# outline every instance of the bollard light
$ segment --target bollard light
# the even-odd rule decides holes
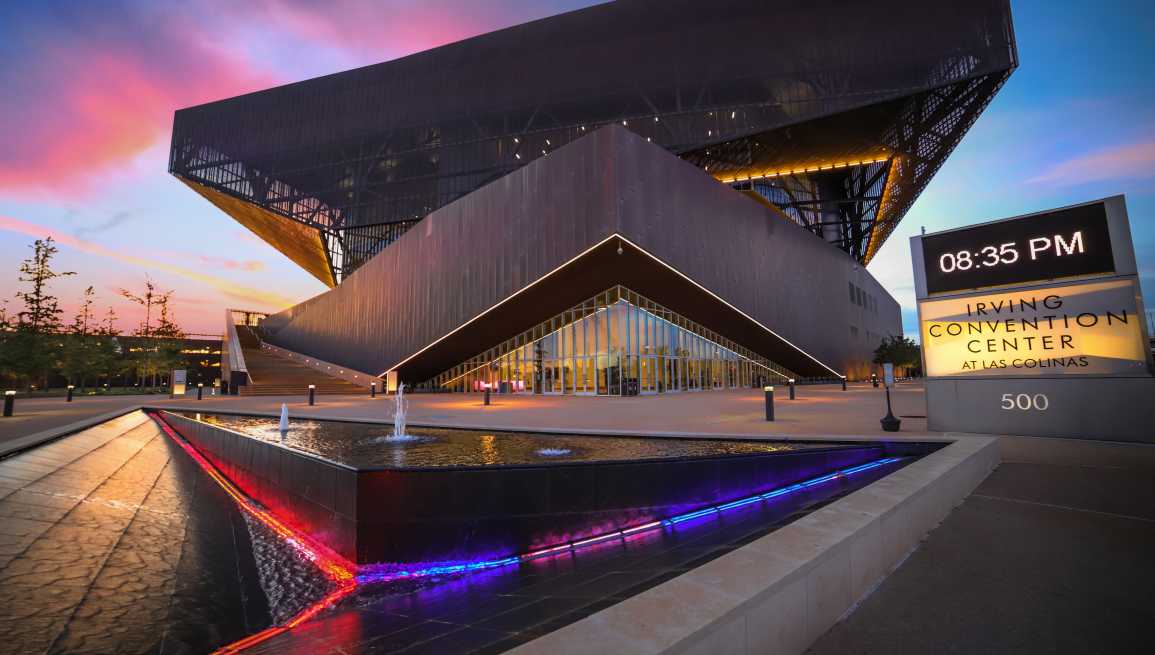
[[[886,388],[887,414],[880,421],[882,429],[888,432],[896,432],[900,430],[901,420],[893,415],[890,394],[890,388],[888,384]]]
[[[71,385],[67,385],[67,391],[66,402],[72,402],[73,400],[74,385],[69,384]]]
[[[4,396],[3,417],[10,417],[13,415],[15,392],[14,390],[6,390]]]
[[[842,391],[846,391],[847,389],[847,377],[844,375],[841,376],[841,383]]]
[[[197,401],[202,400],[203,394],[203,383],[198,383],[197,386]]]
[[[794,401],[796,397],[795,392],[795,379],[791,378],[788,380],[789,384],[789,399]]]
[[[483,404],[487,406],[491,405],[491,396],[490,398],[491,390],[489,384],[486,384],[484,388],[484,399]]]
[[[309,392],[308,399],[308,403],[311,407],[315,404],[315,392],[316,388],[315,384],[309,384],[308,387]]]
[[[377,389],[376,384],[375,382],[371,382],[370,391],[371,398],[375,398],[377,393]]]
[[[775,421],[774,412],[774,386],[764,386],[765,402],[765,417],[766,421]]]

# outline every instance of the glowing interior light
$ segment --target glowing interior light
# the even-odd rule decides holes
[[[871,159],[862,159],[855,161],[824,163],[809,167],[784,169],[759,173],[748,172],[742,175],[729,178],[717,178],[721,182],[729,184],[744,180],[773,178],[785,175],[793,175],[799,173],[824,171],[878,163],[885,163],[889,158],[884,156]]]

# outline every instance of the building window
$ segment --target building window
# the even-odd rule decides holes
[[[420,386],[453,391],[479,391],[488,387],[504,392],[526,392],[550,394],[628,395],[760,386],[798,376],[780,366],[686,318],[667,309],[619,285],[459,365]]]

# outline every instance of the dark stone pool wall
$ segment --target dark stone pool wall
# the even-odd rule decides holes
[[[163,418],[211,462],[243,492],[269,509],[281,520],[300,532],[308,535],[350,561],[357,561],[357,471],[269,443],[243,436],[169,412],[163,412]]]
[[[358,561],[413,561],[468,560],[522,553],[684,513],[704,506],[735,499],[885,457],[883,445],[871,444],[860,447],[747,455],[630,462],[562,463],[544,466],[514,466],[460,469],[412,469],[365,471],[358,477]]]
[[[589,462],[528,465],[353,470],[301,453],[166,412],[163,417],[241,489],[289,524],[357,564],[487,559],[522,553],[644,523],[794,483],[888,456],[887,444],[876,443],[760,454],[621,462]]]

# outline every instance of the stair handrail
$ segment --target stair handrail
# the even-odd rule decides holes
[[[235,314],[233,309],[226,309],[226,327],[224,338],[227,344],[227,363],[227,369],[222,373],[229,374],[233,372],[243,373],[247,381],[251,381],[247,368],[236,327]]]

